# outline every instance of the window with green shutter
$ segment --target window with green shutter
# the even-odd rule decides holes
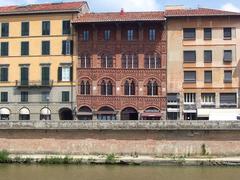
[[[24,36],[29,36],[29,22],[22,22],[21,27],[21,35]]]
[[[1,26],[1,36],[4,37],[8,37],[9,35],[9,23],[2,23]]]
[[[0,82],[8,82],[8,67],[0,67]]]
[[[71,24],[69,20],[64,20],[62,24],[62,29],[63,35],[69,35],[71,32]]]
[[[22,56],[26,56],[29,55],[29,42],[21,42],[21,54]]]
[[[21,102],[28,102],[28,92],[26,91],[22,91],[21,94]]]
[[[50,55],[50,41],[42,41],[42,55]]]
[[[1,102],[8,102],[8,92],[1,92]]]
[[[8,42],[1,42],[1,56],[8,56],[9,50],[8,51],[9,47],[9,46]]]
[[[62,94],[62,102],[69,102],[69,98],[70,100],[69,95],[69,91],[63,91]]]
[[[73,41],[71,40],[63,40],[62,43],[62,54],[65,55],[72,55],[73,53]]]
[[[46,66],[45,66],[43,67],[42,68],[42,85],[49,85],[50,81],[50,67]]]
[[[29,81],[29,76],[28,78],[29,74],[29,68],[27,67],[21,67],[21,85],[28,85]]]
[[[43,21],[42,24],[42,35],[50,35],[50,21]]]

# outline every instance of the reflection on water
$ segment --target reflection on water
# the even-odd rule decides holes
[[[50,165],[46,166],[32,165],[0,165],[0,180],[240,180],[240,168],[235,168],[231,167],[227,168],[223,167],[222,168],[216,167],[182,167],[168,166],[170,167],[154,166],[89,166],[81,165],[77,166],[73,165],[66,166],[62,165]]]

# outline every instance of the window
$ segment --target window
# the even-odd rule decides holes
[[[237,94],[235,93],[221,93],[220,96],[220,107],[236,107],[237,105]]]
[[[89,41],[89,31],[85,30],[84,32],[83,30],[83,41]]]
[[[28,102],[28,92],[26,91],[22,91],[21,94],[21,102]]]
[[[195,40],[196,36],[196,29],[194,28],[184,28],[183,31],[184,40]]]
[[[50,55],[50,41],[42,41],[42,55]]]
[[[111,31],[109,30],[105,30],[104,33],[104,40],[106,41],[110,40],[111,36]]]
[[[215,94],[213,93],[202,93],[201,96],[201,101],[202,107],[207,106],[207,107],[211,106],[215,106]]]
[[[212,83],[212,71],[205,71],[204,74],[204,82],[207,83]]]
[[[134,39],[134,30],[131,29],[127,31],[127,40],[129,41],[133,41]]]
[[[133,69],[138,68],[138,56],[135,54],[133,54],[129,53],[131,54],[123,54],[122,57],[122,68],[127,69]]]
[[[4,37],[8,37],[9,35],[9,23],[2,23],[1,26],[1,36]]]
[[[0,67],[0,82],[8,82],[8,67]]]
[[[184,74],[184,83],[196,83],[196,72],[194,71],[185,71]]]
[[[232,83],[232,71],[224,71],[224,83]]]
[[[42,24],[42,35],[50,35],[50,21],[43,21]]]
[[[62,43],[62,54],[65,55],[72,55],[73,53],[73,41],[71,40],[63,40]]]
[[[113,86],[111,81],[109,80],[103,80],[101,83],[101,95],[108,96],[109,95],[113,95]]]
[[[29,68],[27,67],[21,67],[21,85],[25,85],[24,86],[28,85],[29,81],[28,83],[29,79]]]
[[[210,28],[204,28],[204,40],[211,40],[212,38],[212,29]]]
[[[70,95],[69,91],[63,91],[62,94],[62,102],[69,102],[70,100]]]
[[[29,22],[22,22],[21,27],[21,35],[24,36],[29,36]]]
[[[44,86],[50,85],[50,67],[48,66],[42,66],[41,69],[42,73],[41,71],[41,76],[42,80],[41,84]]]
[[[156,30],[154,29],[149,29],[149,41],[155,41],[156,39]]]
[[[224,50],[224,54],[223,61],[226,62],[232,62],[232,50]]]
[[[124,95],[129,95],[127,96],[135,95],[135,83],[133,79],[129,79],[125,81],[124,88]]]
[[[21,55],[24,56],[29,55],[29,42],[21,42]]]
[[[205,50],[204,53],[204,63],[212,63],[212,51],[210,50]]]
[[[59,67],[58,70],[58,81],[67,82],[72,81],[73,76],[72,78],[73,72],[72,67],[68,66],[62,66],[64,67]]]
[[[110,55],[102,55],[101,58],[101,67],[104,68],[112,68],[113,66],[113,57]]]
[[[156,69],[161,68],[161,62],[160,55],[155,53],[153,54],[149,54],[145,55],[144,65],[146,69]]]
[[[50,98],[50,93],[48,92],[44,92],[40,93],[42,94],[42,100],[41,98],[42,102],[49,102]]]
[[[62,31],[63,35],[67,35],[71,34],[71,24],[69,20],[64,20],[62,23]]]
[[[79,59],[80,60],[80,64],[79,64],[81,68],[90,68],[91,66],[91,59],[89,55],[87,54],[82,54]]]
[[[80,94],[83,95],[90,95],[90,85],[89,81],[83,81],[85,80],[81,81],[81,83],[80,87],[81,85],[80,90]]]
[[[231,40],[232,38],[232,28],[225,28],[223,29],[224,33],[224,39],[227,40]]]
[[[158,82],[157,84],[156,80],[150,80],[147,85],[147,95],[152,96],[157,96],[158,94]]]
[[[184,103],[187,104],[195,104],[196,100],[196,94],[194,93],[184,93]]]
[[[9,43],[7,42],[1,42],[1,56],[8,56],[9,50]]]
[[[196,51],[184,51],[184,63],[195,63],[196,61]]]
[[[3,103],[4,101],[4,103],[8,102],[8,92],[1,92],[1,102]]]

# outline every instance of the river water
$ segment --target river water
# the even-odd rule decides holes
[[[0,165],[0,180],[240,180],[240,168],[226,167],[185,167],[167,166],[169,167],[161,166],[92,166],[78,165],[80,166],[72,165],[46,165],[42,166],[38,165]]]

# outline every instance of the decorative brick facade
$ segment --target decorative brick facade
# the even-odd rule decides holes
[[[165,119],[166,103],[166,70],[167,54],[166,33],[163,21],[153,21],[141,22],[134,21],[130,22],[120,22],[90,23],[79,23],[75,25],[75,27],[78,33],[78,46],[79,60],[77,72],[78,87],[77,88],[77,100],[78,110],[82,107],[89,107],[93,113],[93,119],[96,119],[94,112],[98,112],[101,107],[109,107],[115,111],[116,115],[116,119],[122,119],[121,114],[122,110],[126,108],[134,108],[138,113],[138,119],[143,119],[142,114],[146,109],[151,108],[159,111],[151,114],[152,117],[158,114],[158,118]],[[112,94],[107,96],[101,94],[101,83],[103,79],[112,83]],[[154,54],[155,60],[158,55],[161,64],[157,68],[155,63],[155,68],[147,68],[146,58],[148,58],[148,53],[150,58],[150,54]],[[128,68],[124,67],[123,58],[122,57],[127,54],[131,55],[129,57],[137,59],[138,65]],[[148,95],[147,89],[148,84],[151,80],[157,83],[157,93],[154,95]],[[125,95],[125,84],[129,79],[129,82],[134,82],[134,95]],[[111,67],[106,68],[100,63],[105,59],[100,58],[107,53],[112,61]],[[81,82],[88,81],[90,85],[90,94],[85,94],[81,93]],[[88,58],[86,56],[91,60],[90,67],[83,67],[81,61]],[[154,41],[149,41],[149,33],[150,29],[154,29]],[[106,30],[110,30],[110,36],[108,40],[104,40],[104,35]],[[129,34],[128,30],[133,30],[133,38],[131,41],[127,39]],[[84,39],[84,32],[88,39],[89,40]]]

